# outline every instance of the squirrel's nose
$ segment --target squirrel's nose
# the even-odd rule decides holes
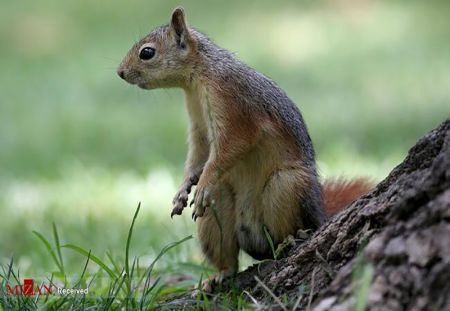
[[[117,74],[118,74],[120,78],[125,79],[125,75],[124,70],[120,70],[120,68],[117,72]]]

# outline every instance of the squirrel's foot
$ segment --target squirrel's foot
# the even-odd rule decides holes
[[[206,279],[206,280],[202,281],[201,288],[201,289],[198,288],[193,291],[192,296],[194,299],[198,297],[203,293],[209,294],[213,293],[215,288],[220,285],[221,285],[224,279],[234,274],[228,271],[222,271],[217,273],[216,273]]]
[[[202,282],[202,291],[208,293],[212,293],[214,289],[217,285],[220,285],[223,280],[223,278],[222,273],[218,273],[211,276],[207,279]]]

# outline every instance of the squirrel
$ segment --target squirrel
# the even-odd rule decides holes
[[[168,88],[180,88],[184,90],[186,107],[189,117],[188,150],[183,182],[174,198],[171,216],[180,215],[187,204],[192,187],[197,186],[190,205],[194,205],[192,216],[197,223],[198,237],[203,253],[219,271],[203,283],[203,290],[211,292],[213,285],[238,272],[238,254],[241,249],[259,261],[273,257],[271,245],[277,245],[290,235],[295,235],[298,229],[316,230],[332,215],[371,189],[370,183],[362,179],[347,181],[339,179],[321,185],[317,171],[313,145],[302,116],[296,105],[274,81],[246,65],[225,49],[221,48],[197,29],[188,26],[183,8],[177,6],[171,15],[169,24],[157,28],[133,46],[123,60],[117,70],[118,75],[127,82],[143,89]]]

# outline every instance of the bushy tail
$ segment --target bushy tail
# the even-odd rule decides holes
[[[355,200],[363,195],[367,193],[372,189],[374,185],[368,180],[363,178],[359,178],[351,180],[347,180],[342,178],[336,178],[338,179],[326,180],[322,186],[323,192],[323,197],[326,216],[330,217],[336,214],[342,210]]]

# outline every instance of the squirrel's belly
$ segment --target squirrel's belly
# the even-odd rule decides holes
[[[230,177],[237,189],[255,194],[262,191],[267,180],[273,172],[283,165],[283,155],[279,153],[282,148],[278,148],[278,146],[274,146],[274,138],[265,136],[267,137],[262,137],[256,147],[249,152],[229,171]]]

